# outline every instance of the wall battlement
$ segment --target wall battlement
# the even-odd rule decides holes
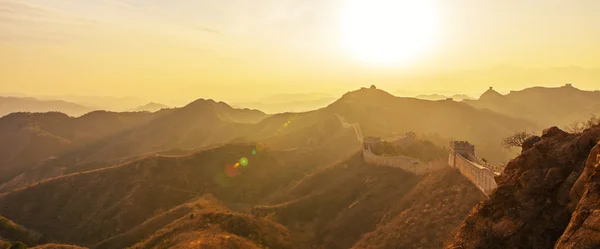
[[[461,174],[474,183],[474,185],[487,195],[497,188],[497,184],[494,177],[499,175],[483,165],[483,160],[478,159],[475,155],[475,146],[466,141],[452,141],[450,144],[450,152],[448,166],[458,169]],[[423,164],[417,159],[405,156],[380,156],[373,153],[370,148],[371,144],[381,142],[381,138],[372,137],[364,138],[361,130],[359,124],[350,124],[341,116],[337,114],[336,115],[344,128],[349,128],[353,129],[359,142],[363,145],[363,160],[369,163],[382,166],[396,167],[415,174],[420,175],[429,173],[435,166],[431,164]]]
[[[487,195],[491,193],[497,186],[495,179],[496,173],[491,170],[487,167],[485,167],[486,163],[475,156],[474,145],[473,145],[466,141],[452,141],[450,144],[450,152],[448,164],[452,167],[457,168],[462,175],[466,177],[476,185],[483,192]]]
[[[426,164],[422,163],[417,159],[411,157],[405,156],[380,156],[375,154],[369,149],[364,149],[363,152],[363,158],[365,162],[381,166],[386,166],[390,167],[399,168],[417,175],[422,175],[427,173],[431,171],[434,166],[430,164]]]

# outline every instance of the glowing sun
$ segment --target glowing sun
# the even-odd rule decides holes
[[[413,59],[420,54],[431,48],[437,32],[436,19],[433,6],[429,0],[346,0],[347,4],[341,11],[341,31],[342,45],[350,52],[361,59],[370,63],[382,64],[405,63]]]

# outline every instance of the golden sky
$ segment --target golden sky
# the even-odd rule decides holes
[[[156,100],[190,99],[202,97],[225,99],[242,99],[282,92],[339,92],[374,83],[392,91],[476,93],[485,90],[492,83],[499,89],[519,89],[534,85],[558,85],[570,80],[580,88],[591,89],[600,87],[600,38],[600,1],[592,0],[565,1],[561,0],[429,0],[424,14],[434,17],[435,31],[434,41],[419,54],[399,64],[380,65],[361,60],[342,46],[342,12],[351,0],[56,0],[0,0],[0,93],[21,93],[31,95],[56,95],[65,94],[135,96]],[[365,23],[399,34],[395,27],[412,27],[410,20],[402,25],[381,25],[353,20],[353,26]],[[565,67],[553,71],[551,67]],[[415,21],[416,27],[424,24]],[[511,70],[512,66],[524,68]],[[498,68],[498,64],[510,66]]]

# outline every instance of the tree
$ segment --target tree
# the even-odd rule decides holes
[[[600,118],[595,116],[596,115],[592,115],[589,120],[577,122],[571,124],[566,127],[565,128],[566,131],[573,134],[579,134],[583,132],[587,129],[600,125]]]
[[[506,149],[506,150],[510,150],[513,147],[521,147],[527,138],[528,138],[535,135],[535,134],[527,132],[517,132],[503,139],[501,143],[502,147]]]

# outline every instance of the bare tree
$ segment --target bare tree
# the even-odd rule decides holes
[[[577,122],[571,124],[565,127],[565,130],[570,133],[574,134],[578,134],[582,133],[587,129],[600,125],[600,118],[595,116],[596,115],[592,115],[589,119],[585,121]]]
[[[521,147],[527,138],[528,138],[535,135],[535,134],[527,132],[517,132],[503,139],[501,143],[502,147],[506,149],[506,150],[510,150],[513,147]]]

